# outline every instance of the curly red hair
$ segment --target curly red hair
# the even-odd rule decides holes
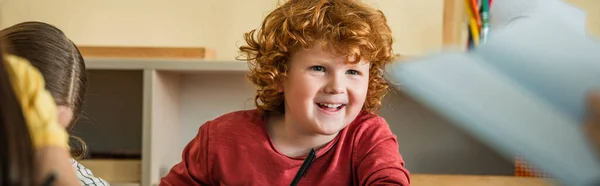
[[[255,102],[257,109],[263,113],[271,111],[284,113],[284,102],[283,93],[276,91],[282,77],[286,76],[288,61],[292,53],[299,47],[307,48],[319,41],[325,48],[335,54],[347,55],[351,59],[350,63],[356,63],[363,59],[370,61],[369,80],[367,95],[363,110],[370,112],[376,112],[381,106],[381,101],[387,92],[389,87],[383,76],[383,70],[385,65],[393,60],[392,35],[386,19],[382,12],[355,0],[290,0],[285,3],[266,16],[259,30],[255,29],[243,35],[248,45],[240,47],[242,59],[248,61],[250,68],[248,78],[258,87]]]

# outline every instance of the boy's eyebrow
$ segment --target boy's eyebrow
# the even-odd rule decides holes
[[[357,63],[355,63],[348,61],[347,60],[346,64],[349,65],[353,67],[363,66],[367,66],[371,63],[370,62],[366,61],[360,61]]]

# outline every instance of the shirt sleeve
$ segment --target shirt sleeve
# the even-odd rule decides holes
[[[58,146],[64,148],[68,148],[68,135],[65,129],[58,124],[58,114],[55,102],[50,93],[46,90],[43,77],[39,71],[26,60],[17,56],[7,55],[5,58],[5,64],[7,64],[7,73],[9,76],[13,90],[20,104],[24,118],[28,126],[34,148],[39,148],[45,146]]]
[[[410,176],[409,172],[404,166],[404,162],[400,153],[396,137],[390,130],[388,125],[383,118],[378,117],[372,119],[357,135],[357,146],[356,150],[357,158],[357,175],[361,185],[393,185],[410,186]]]
[[[94,176],[92,172],[87,168],[75,160],[70,158],[73,169],[74,168],[76,175],[82,186],[110,186],[110,184],[106,181],[100,178]]]
[[[160,186],[174,186],[187,185],[191,186],[206,185],[210,185],[211,181],[209,154],[208,156],[209,148],[209,122],[208,122],[201,126],[196,137],[187,144],[182,154],[182,161],[172,167],[168,174],[164,177],[161,180]]]

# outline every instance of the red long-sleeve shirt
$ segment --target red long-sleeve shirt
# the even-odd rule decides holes
[[[256,110],[234,112],[224,115],[206,123],[200,127],[198,134],[185,148],[182,157],[182,161],[173,167],[168,174],[161,181],[160,186],[207,185],[289,185],[298,171],[303,162],[303,158],[293,158],[283,155],[275,149],[267,131],[266,120],[258,114]],[[383,118],[366,112],[361,112],[354,121],[345,128],[329,143],[317,151],[316,158],[307,172],[298,185],[397,185],[408,186],[410,182],[409,177],[409,171],[404,168],[404,162],[399,152],[396,138]]]

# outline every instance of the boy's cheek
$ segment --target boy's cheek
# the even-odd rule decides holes
[[[353,83],[351,89],[355,92],[366,95],[366,92],[367,94],[369,88],[369,84],[368,80],[366,81],[361,81]]]

